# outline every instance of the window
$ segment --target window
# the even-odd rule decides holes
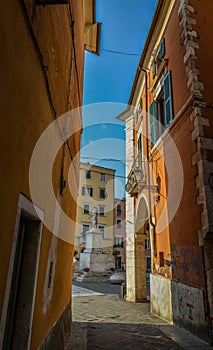
[[[99,214],[100,216],[104,216],[105,214],[105,207],[101,205],[99,207]]]
[[[138,165],[139,169],[142,169],[142,136],[140,133],[138,140],[137,144],[138,142]]]
[[[142,110],[142,100],[141,97],[137,108],[136,111],[135,118],[136,116],[136,123],[137,123],[140,117]]]
[[[93,188],[92,188],[89,186],[82,186],[82,195],[84,196],[88,196],[92,197],[93,195]]]
[[[121,247],[119,248],[123,248],[123,237],[121,236],[115,236],[114,239],[114,247],[116,248]]]
[[[88,230],[89,232],[89,225],[90,224],[86,223],[82,225],[82,234],[85,235]]]
[[[146,270],[147,272],[151,272],[151,257],[146,257]]]
[[[164,79],[164,117],[165,127],[167,127],[171,122],[173,118],[172,107],[172,99],[171,82],[171,72],[168,72]]]
[[[90,170],[86,170],[86,179],[90,179],[91,177],[91,171]]]
[[[103,225],[98,225],[99,230],[103,233],[103,237],[104,237],[105,231],[105,226]]]
[[[173,118],[172,101],[172,97],[171,76],[171,72],[169,71],[166,75],[163,80],[163,88],[155,100],[151,103],[150,108],[150,136],[151,148],[154,145],[163,132],[165,127],[166,128],[167,128],[171,122]]]
[[[145,249],[150,250],[151,249],[150,244],[150,240],[148,237],[145,241]]]
[[[164,252],[159,252],[159,263],[160,267],[164,267]]]
[[[106,174],[102,173],[100,175],[100,180],[101,182],[105,182],[105,175]]]
[[[89,211],[90,207],[89,209],[89,204],[84,204],[84,208],[83,213],[85,214],[89,214],[90,210]]]
[[[100,188],[100,190],[99,194],[100,198],[105,199],[103,198],[107,198],[106,197],[105,189],[104,188]]]
[[[121,215],[122,211],[121,205],[117,205],[117,215]]]
[[[165,55],[165,39],[163,38],[160,43],[157,49],[153,60],[152,67],[152,75],[154,79],[156,75]]]
[[[121,228],[121,220],[117,219],[117,228]]]

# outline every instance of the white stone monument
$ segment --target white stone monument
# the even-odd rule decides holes
[[[96,208],[94,208],[92,216],[92,228],[88,231],[86,233],[86,247],[83,253],[80,254],[80,269],[82,272],[85,268],[89,268],[90,273],[91,272],[106,272],[108,269],[108,263],[107,265],[108,257],[108,251],[104,249],[103,248],[103,241],[102,237],[103,233],[97,228],[98,224],[98,212]]]

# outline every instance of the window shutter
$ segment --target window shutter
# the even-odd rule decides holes
[[[141,170],[142,167],[142,137],[140,133],[138,140],[138,165]]]
[[[155,123],[156,115],[156,103],[157,102],[153,101],[150,106],[150,143],[152,148],[155,143],[156,139]]]
[[[169,71],[165,77],[164,80],[164,107],[165,123],[165,127],[169,127],[168,126],[171,122],[173,118],[172,103],[172,98],[171,81],[171,72]]]
[[[85,187],[83,185],[82,190],[82,195],[85,195]]]
[[[152,65],[152,76],[153,80],[156,75],[156,62],[154,58]]]
[[[140,153],[141,155],[142,149],[142,137],[140,133],[138,140],[138,153]]]
[[[162,60],[165,55],[165,38],[163,38],[160,43],[160,59]]]

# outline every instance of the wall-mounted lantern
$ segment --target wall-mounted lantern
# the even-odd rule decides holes
[[[134,169],[134,172],[137,182],[140,182],[143,178],[143,171],[139,168],[138,167]]]
[[[70,0],[36,0],[36,5],[41,5],[45,6],[46,5],[57,5],[64,4],[68,4],[68,1]]]

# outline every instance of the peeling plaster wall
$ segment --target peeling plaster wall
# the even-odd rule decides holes
[[[151,312],[156,315],[168,321],[169,322],[173,322],[172,306],[171,291],[171,281],[168,279],[161,276],[157,275],[150,274],[150,304]]]
[[[172,281],[172,300],[173,316],[174,322],[177,326],[182,327],[188,329],[197,336],[199,336],[205,340],[209,339],[208,338],[208,334],[207,327],[205,319],[204,294],[203,290],[196,288],[180,283]]]

